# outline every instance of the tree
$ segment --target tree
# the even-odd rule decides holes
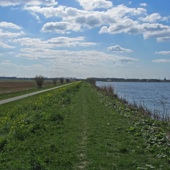
[[[44,77],[40,75],[38,76],[37,76],[33,79],[35,80],[38,87],[38,88],[42,88],[42,86],[44,82]]]
[[[60,78],[60,83],[63,84],[64,82],[64,78]]]
[[[57,83],[57,79],[53,78],[55,79],[52,79],[54,85],[58,84]]]
[[[66,81],[66,83],[69,83],[70,81],[71,80],[67,78]]]

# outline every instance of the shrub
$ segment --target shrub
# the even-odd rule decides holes
[[[66,81],[66,83],[69,83],[70,81],[71,80],[67,78]]]
[[[63,84],[64,82],[64,78],[60,78],[60,83]]]
[[[44,82],[44,77],[40,75],[38,76],[37,76],[34,78],[38,87],[38,88],[42,88],[42,86]]]
[[[58,84],[57,83],[57,79],[52,79],[54,85]]]

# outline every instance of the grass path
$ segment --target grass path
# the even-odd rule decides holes
[[[25,100],[23,107],[15,108],[16,113],[10,112],[9,118],[4,118],[5,123],[1,130],[6,135],[7,139],[0,141],[0,169],[7,170],[7,169],[28,170],[103,170],[148,170],[152,169],[161,170],[168,170],[170,165],[170,150],[162,138],[162,132],[156,137],[161,139],[159,141],[160,148],[155,141],[155,137],[151,132],[160,130],[160,126],[157,128],[155,124],[151,126],[151,121],[137,118],[133,116],[136,112],[131,110],[115,98],[110,98],[93,88],[87,83],[83,82],[78,88],[73,85],[67,88],[45,93],[38,96],[33,96],[32,101]],[[9,125],[18,130],[18,135],[9,129]],[[4,109],[0,110],[1,119],[4,115]],[[7,125],[6,120],[11,118]],[[9,135],[5,130],[9,130]],[[26,124],[22,124],[26,120]],[[16,127],[14,125],[19,122]]]
[[[87,136],[88,130],[87,119],[88,111],[89,113],[87,106],[88,106],[85,95],[85,91],[83,90],[82,89],[82,94],[80,99],[80,103],[79,103],[82,110],[81,113],[82,113],[81,115],[83,131],[82,129],[82,135],[80,139],[79,150],[79,156],[78,154],[79,161],[75,168],[76,169],[86,169],[87,164],[87,160],[86,156],[87,157],[86,153],[87,143]],[[79,113],[81,112],[79,111],[78,111]]]
[[[75,108],[74,113],[77,114],[77,118],[79,116],[81,120],[82,135],[79,142],[80,154],[78,155],[79,159],[79,163],[76,169],[115,169],[120,166],[116,164],[120,158],[122,156],[116,153],[119,152],[119,149],[127,149],[126,143],[129,143],[126,140],[126,136],[122,137],[121,133],[119,131],[123,131],[122,127],[123,129],[124,120],[121,120],[117,114],[115,121],[115,115],[112,110],[105,105],[107,103],[102,103],[103,98],[100,98],[98,94],[94,90],[90,88],[88,84],[84,84],[80,90],[79,94],[75,98],[77,106]],[[118,133],[119,134],[114,134],[115,128],[118,129]],[[121,168],[124,161],[126,162],[126,160],[123,161],[123,156],[120,162],[122,163]],[[129,163],[124,165],[127,169]],[[120,122],[121,126],[121,129],[119,125],[118,125]],[[120,141],[116,141],[118,137]],[[127,121],[126,124],[127,126]]]
[[[74,110],[72,113],[77,119],[80,125],[79,126],[77,122],[77,129],[79,129],[81,134],[79,139],[77,143],[78,147],[78,162],[76,165],[75,169],[84,169],[109,170],[113,169],[114,170],[118,169],[122,170],[151,169],[168,169],[169,166],[165,159],[158,159],[157,156],[159,150],[151,152],[145,148],[146,143],[141,137],[135,136],[133,132],[132,134],[129,130],[134,122],[133,118],[128,118],[120,113],[123,112],[128,115],[129,110],[121,104],[115,99],[111,102],[108,98],[97,92],[87,84],[83,84],[78,94],[75,96],[74,101],[75,101]],[[109,105],[114,105],[114,109],[112,106]]]

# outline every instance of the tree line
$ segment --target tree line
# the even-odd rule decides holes
[[[42,88],[43,85],[45,80],[45,77],[41,76],[42,75],[37,75],[37,77],[36,75],[34,79],[36,83],[38,88]],[[66,82],[67,83],[71,82],[72,80],[73,79],[66,78],[60,77],[62,78],[52,78],[53,85],[56,85],[58,81],[58,79],[61,84],[62,84]]]

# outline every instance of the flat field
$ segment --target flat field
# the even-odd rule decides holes
[[[21,91],[26,90],[33,88],[35,88],[36,85],[35,82],[30,80],[28,82],[27,80],[23,81],[14,80],[12,81],[13,80],[10,81],[6,80],[2,81],[1,79],[0,84],[0,94],[9,93]]]
[[[0,100],[16,96],[31,92],[38,90],[36,83],[34,80],[0,80]],[[52,81],[48,80],[46,80],[45,82],[44,80],[43,88],[47,87],[51,87],[53,85]]]
[[[0,94],[6,93],[10,93],[15,92],[22,91],[34,88],[37,88],[36,83],[34,80],[0,80]],[[52,81],[48,80],[49,81],[45,81],[43,86],[45,86],[52,85]]]
[[[170,142],[167,138],[169,131],[168,123],[163,123],[147,118],[140,114],[138,110],[130,108],[115,97],[111,97],[102,92],[97,90],[89,84],[85,82],[82,83],[78,82],[72,85],[41,94],[0,106],[0,169],[5,170],[36,170],[40,169],[47,170],[118,170],[169,170],[170,164]]]

